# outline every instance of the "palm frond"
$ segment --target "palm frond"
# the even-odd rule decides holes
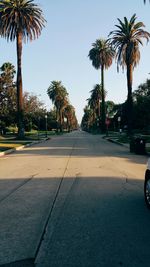
[[[144,25],[143,22],[137,22],[136,24],[136,14],[134,14],[129,21],[128,21],[126,17],[124,17],[124,21],[123,22],[119,19],[118,18],[119,24],[115,25],[117,29],[118,30],[111,31],[109,35],[109,38],[110,42],[114,48],[117,52],[116,54],[117,64],[117,71],[119,68],[119,64],[123,68],[128,64],[132,64],[134,68],[138,64],[140,57],[139,44],[143,45],[142,40],[142,39],[146,39],[148,42],[150,37],[150,33],[144,30],[143,29]]]
[[[8,1],[6,0],[2,0],[4,1],[0,1],[0,35],[8,40],[13,41],[16,37],[18,32],[21,32],[23,37],[25,41],[27,40],[31,40],[38,38],[38,37],[41,33],[42,28],[46,25],[45,24],[46,20],[44,19],[42,11],[38,6],[37,4],[33,3],[33,0],[27,1],[29,0],[12,0]]]

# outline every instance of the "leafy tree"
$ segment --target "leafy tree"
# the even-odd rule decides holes
[[[16,85],[14,81],[15,69],[15,68],[11,63],[7,62],[2,65],[0,69],[0,126],[1,130],[5,131],[5,127],[9,126],[11,124],[16,122]],[[3,128],[2,126],[3,124]]]
[[[137,65],[139,63],[140,57],[140,52],[139,47],[140,43],[142,46],[142,39],[145,38],[148,42],[150,35],[148,32],[143,30],[144,25],[141,21],[136,23],[136,15],[134,14],[129,21],[126,17],[124,17],[124,21],[119,20],[118,18],[119,25],[115,25],[118,29],[111,32],[110,31],[111,41],[111,45],[113,45],[115,51],[117,51],[116,58],[117,56],[117,68],[119,68],[119,65],[124,69],[125,66],[127,70],[127,82],[128,94],[127,98],[128,110],[128,132],[130,136],[132,133],[133,106],[132,91],[133,70]]]
[[[145,97],[143,96],[147,97],[145,96],[150,96],[150,79],[147,79],[145,83],[140,84],[138,87],[138,89],[133,92],[133,99],[136,100],[137,100],[138,97],[143,97],[141,96]]]
[[[35,94],[31,94],[28,92],[24,92],[23,96],[24,114],[24,123],[25,129],[26,131],[30,131],[32,128],[35,129],[39,128],[39,121],[41,122],[45,120],[46,109],[44,106],[43,102],[38,99],[38,96],[34,95]],[[44,122],[41,124],[45,125]]]
[[[22,65],[21,61],[22,57],[22,41],[32,40],[38,38],[44,25],[45,20],[42,14],[42,10],[35,4],[34,5],[33,0],[2,0],[0,3],[0,35],[8,40],[12,41],[16,40],[17,50],[17,95],[18,117],[18,137],[20,138],[24,137],[23,116],[23,95],[22,90],[23,92],[22,85]]]
[[[138,89],[133,92],[134,108],[134,126],[136,129],[145,130],[150,130],[149,121],[150,123],[150,81],[148,78],[145,83],[140,84],[138,87]]]
[[[101,79],[102,97],[102,119],[102,130],[104,133],[106,129],[105,122],[106,117],[105,110],[105,103],[104,84],[104,69],[108,69],[111,66],[115,53],[111,46],[110,45],[107,41],[108,40],[101,39],[97,39],[95,43],[92,44],[92,48],[89,52],[89,58],[92,62],[92,65],[97,69],[101,69]]]
[[[47,118],[48,130],[57,129],[57,124],[56,115],[56,111],[55,107],[48,112],[47,113],[48,118],[47,116]]]
[[[106,113],[109,118],[113,117],[114,115],[114,109],[115,103],[112,101],[106,101]]]

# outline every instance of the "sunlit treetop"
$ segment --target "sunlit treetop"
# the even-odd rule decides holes
[[[44,26],[46,21],[44,18],[42,10],[41,10],[37,4],[35,4],[33,0],[2,0],[4,1],[0,1],[0,35],[8,40],[13,41],[14,41],[18,34],[19,33],[21,33],[24,40],[24,41],[31,40],[38,38],[41,33],[41,31]]]

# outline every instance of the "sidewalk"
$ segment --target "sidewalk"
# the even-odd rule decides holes
[[[111,136],[104,136],[103,138],[109,141],[110,142],[123,146],[128,147],[126,148],[130,149],[130,144],[128,143],[126,143],[118,141],[118,137],[113,136],[115,137]],[[149,153],[150,149],[150,143],[147,143],[146,141],[146,151],[149,155],[150,151]]]

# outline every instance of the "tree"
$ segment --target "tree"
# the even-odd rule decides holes
[[[43,102],[38,99],[38,96],[34,95],[35,94],[31,94],[28,92],[24,92],[23,96],[24,114],[24,126],[26,131],[30,131],[32,129],[37,129],[39,125],[39,119],[42,123],[42,121],[45,121],[46,108],[44,106]]]
[[[5,127],[9,126],[11,124],[16,122],[16,83],[14,82],[15,68],[11,63],[7,62],[3,64],[0,69],[0,126],[1,130],[5,131]]]
[[[49,97],[52,101],[53,104],[55,105],[57,114],[57,121],[59,125],[60,131],[62,131],[63,119],[63,111],[66,106],[67,106],[68,102],[68,94],[66,88],[62,85],[61,81],[52,81],[50,86],[49,87],[47,91],[47,93]]]
[[[96,84],[93,89],[94,90],[89,91],[91,92],[91,99],[93,99],[95,109],[97,117],[100,118],[100,100],[102,100],[102,86],[98,84]],[[104,99],[106,95],[106,94],[105,90],[104,93]]]
[[[138,89],[133,92],[133,99],[137,100],[138,97],[145,97],[150,96],[150,79],[147,79],[146,82],[143,83],[138,86]]]
[[[28,40],[32,41],[34,39],[38,38],[44,25],[45,20],[42,14],[42,10],[35,4],[34,5],[33,0],[2,0],[0,3],[0,35],[8,40],[12,41],[16,40],[17,52],[17,96],[18,118],[18,137],[20,138],[24,137],[23,114],[23,98],[22,77],[22,42]]]
[[[81,125],[82,129],[86,131],[90,131],[93,126],[93,110],[91,109],[87,106],[85,106],[84,110],[84,114],[82,118]]]
[[[101,69],[101,79],[102,97],[102,132],[105,132],[106,128],[105,123],[106,116],[105,111],[105,103],[104,84],[104,69],[108,69],[111,66],[115,53],[111,46],[107,41],[108,40],[101,39],[97,39],[95,43],[92,44],[93,48],[89,51],[89,57],[92,62],[92,65],[97,69]]]
[[[148,79],[143,83],[138,86],[138,89],[133,92],[133,95],[134,107],[133,111],[134,117],[133,116],[134,127],[137,129],[149,131],[150,129],[149,123],[150,121],[150,80]]]
[[[114,115],[114,107],[115,105],[113,101],[106,101],[106,110],[108,118],[112,118]]]
[[[124,70],[124,67],[126,67],[127,73],[127,84],[128,94],[127,98],[128,110],[128,134],[132,136],[132,128],[133,110],[132,89],[133,71],[134,67],[136,67],[139,62],[140,58],[140,54],[139,45],[143,45],[142,40],[144,37],[148,42],[150,35],[148,32],[143,30],[144,25],[141,21],[136,23],[136,15],[134,14],[129,21],[126,17],[124,17],[124,21],[119,20],[118,18],[119,25],[115,25],[118,29],[111,32],[110,32],[109,36],[111,36],[110,40],[111,42],[112,47],[113,45],[115,51],[117,51],[116,55],[117,61],[117,69],[119,69],[119,64]]]
[[[89,108],[93,111],[93,126],[96,125],[96,127],[99,120],[99,127],[100,125],[100,113],[101,115],[100,108],[100,100],[102,100],[102,90],[101,85],[97,84],[96,84],[92,90],[90,92],[91,94],[89,99],[87,99]],[[103,93],[106,95],[106,92]]]
[[[74,127],[75,112],[74,107],[70,104],[69,104],[65,107],[64,111],[64,115],[67,120],[67,127],[69,133],[71,129],[72,130]]]

